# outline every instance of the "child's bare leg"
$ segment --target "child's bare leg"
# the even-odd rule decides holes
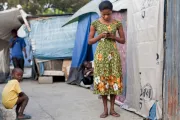
[[[23,118],[24,117],[23,114],[26,106],[29,100],[28,96],[24,94],[18,98],[17,105],[21,105],[19,107],[20,111],[17,109],[19,113],[18,114],[18,118]]]
[[[16,109],[16,114],[18,117],[20,106],[21,108],[21,103],[19,104],[17,104]]]

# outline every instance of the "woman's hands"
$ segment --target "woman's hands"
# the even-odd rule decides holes
[[[108,34],[107,38],[109,38],[113,40],[116,40],[116,35],[111,33],[112,34]]]
[[[100,38],[110,38],[108,39],[116,40],[116,35],[112,34],[114,33],[102,32],[104,33],[99,34]]]
[[[109,38],[107,37],[111,34],[110,33],[104,32],[100,34],[99,33],[100,38]]]

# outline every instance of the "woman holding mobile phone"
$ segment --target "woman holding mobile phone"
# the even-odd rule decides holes
[[[122,72],[120,56],[116,46],[116,41],[122,44],[126,43],[125,42],[125,39],[123,29],[121,22],[113,19],[112,16],[113,4],[109,1],[104,1],[100,3],[99,8],[101,12],[101,18],[93,22],[90,28],[89,40],[88,43],[91,44],[98,42],[98,46],[97,46],[94,58],[94,93],[102,96],[104,111],[100,116],[100,118],[106,118],[108,115],[107,96],[110,95],[110,100],[111,104],[110,109],[110,115],[114,116],[115,117],[120,117],[120,115],[119,114],[115,112],[114,107],[116,95],[118,95],[122,93],[123,86],[122,83]],[[116,37],[116,32],[118,31],[120,37]],[[94,36],[96,32],[98,33],[98,37],[94,37]]]

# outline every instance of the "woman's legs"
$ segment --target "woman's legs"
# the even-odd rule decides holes
[[[108,112],[107,99],[107,95],[102,95],[103,104],[104,108],[104,112],[100,115],[100,118],[106,118],[108,116]]]
[[[120,117],[120,115],[119,114],[115,112],[114,107],[116,95],[110,95],[110,106],[111,104],[110,111],[110,115],[114,116],[115,117]]]

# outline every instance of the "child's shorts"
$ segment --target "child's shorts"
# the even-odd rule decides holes
[[[11,109],[16,105],[18,98],[10,101],[7,101],[3,103],[2,103],[5,108],[7,109]]]

